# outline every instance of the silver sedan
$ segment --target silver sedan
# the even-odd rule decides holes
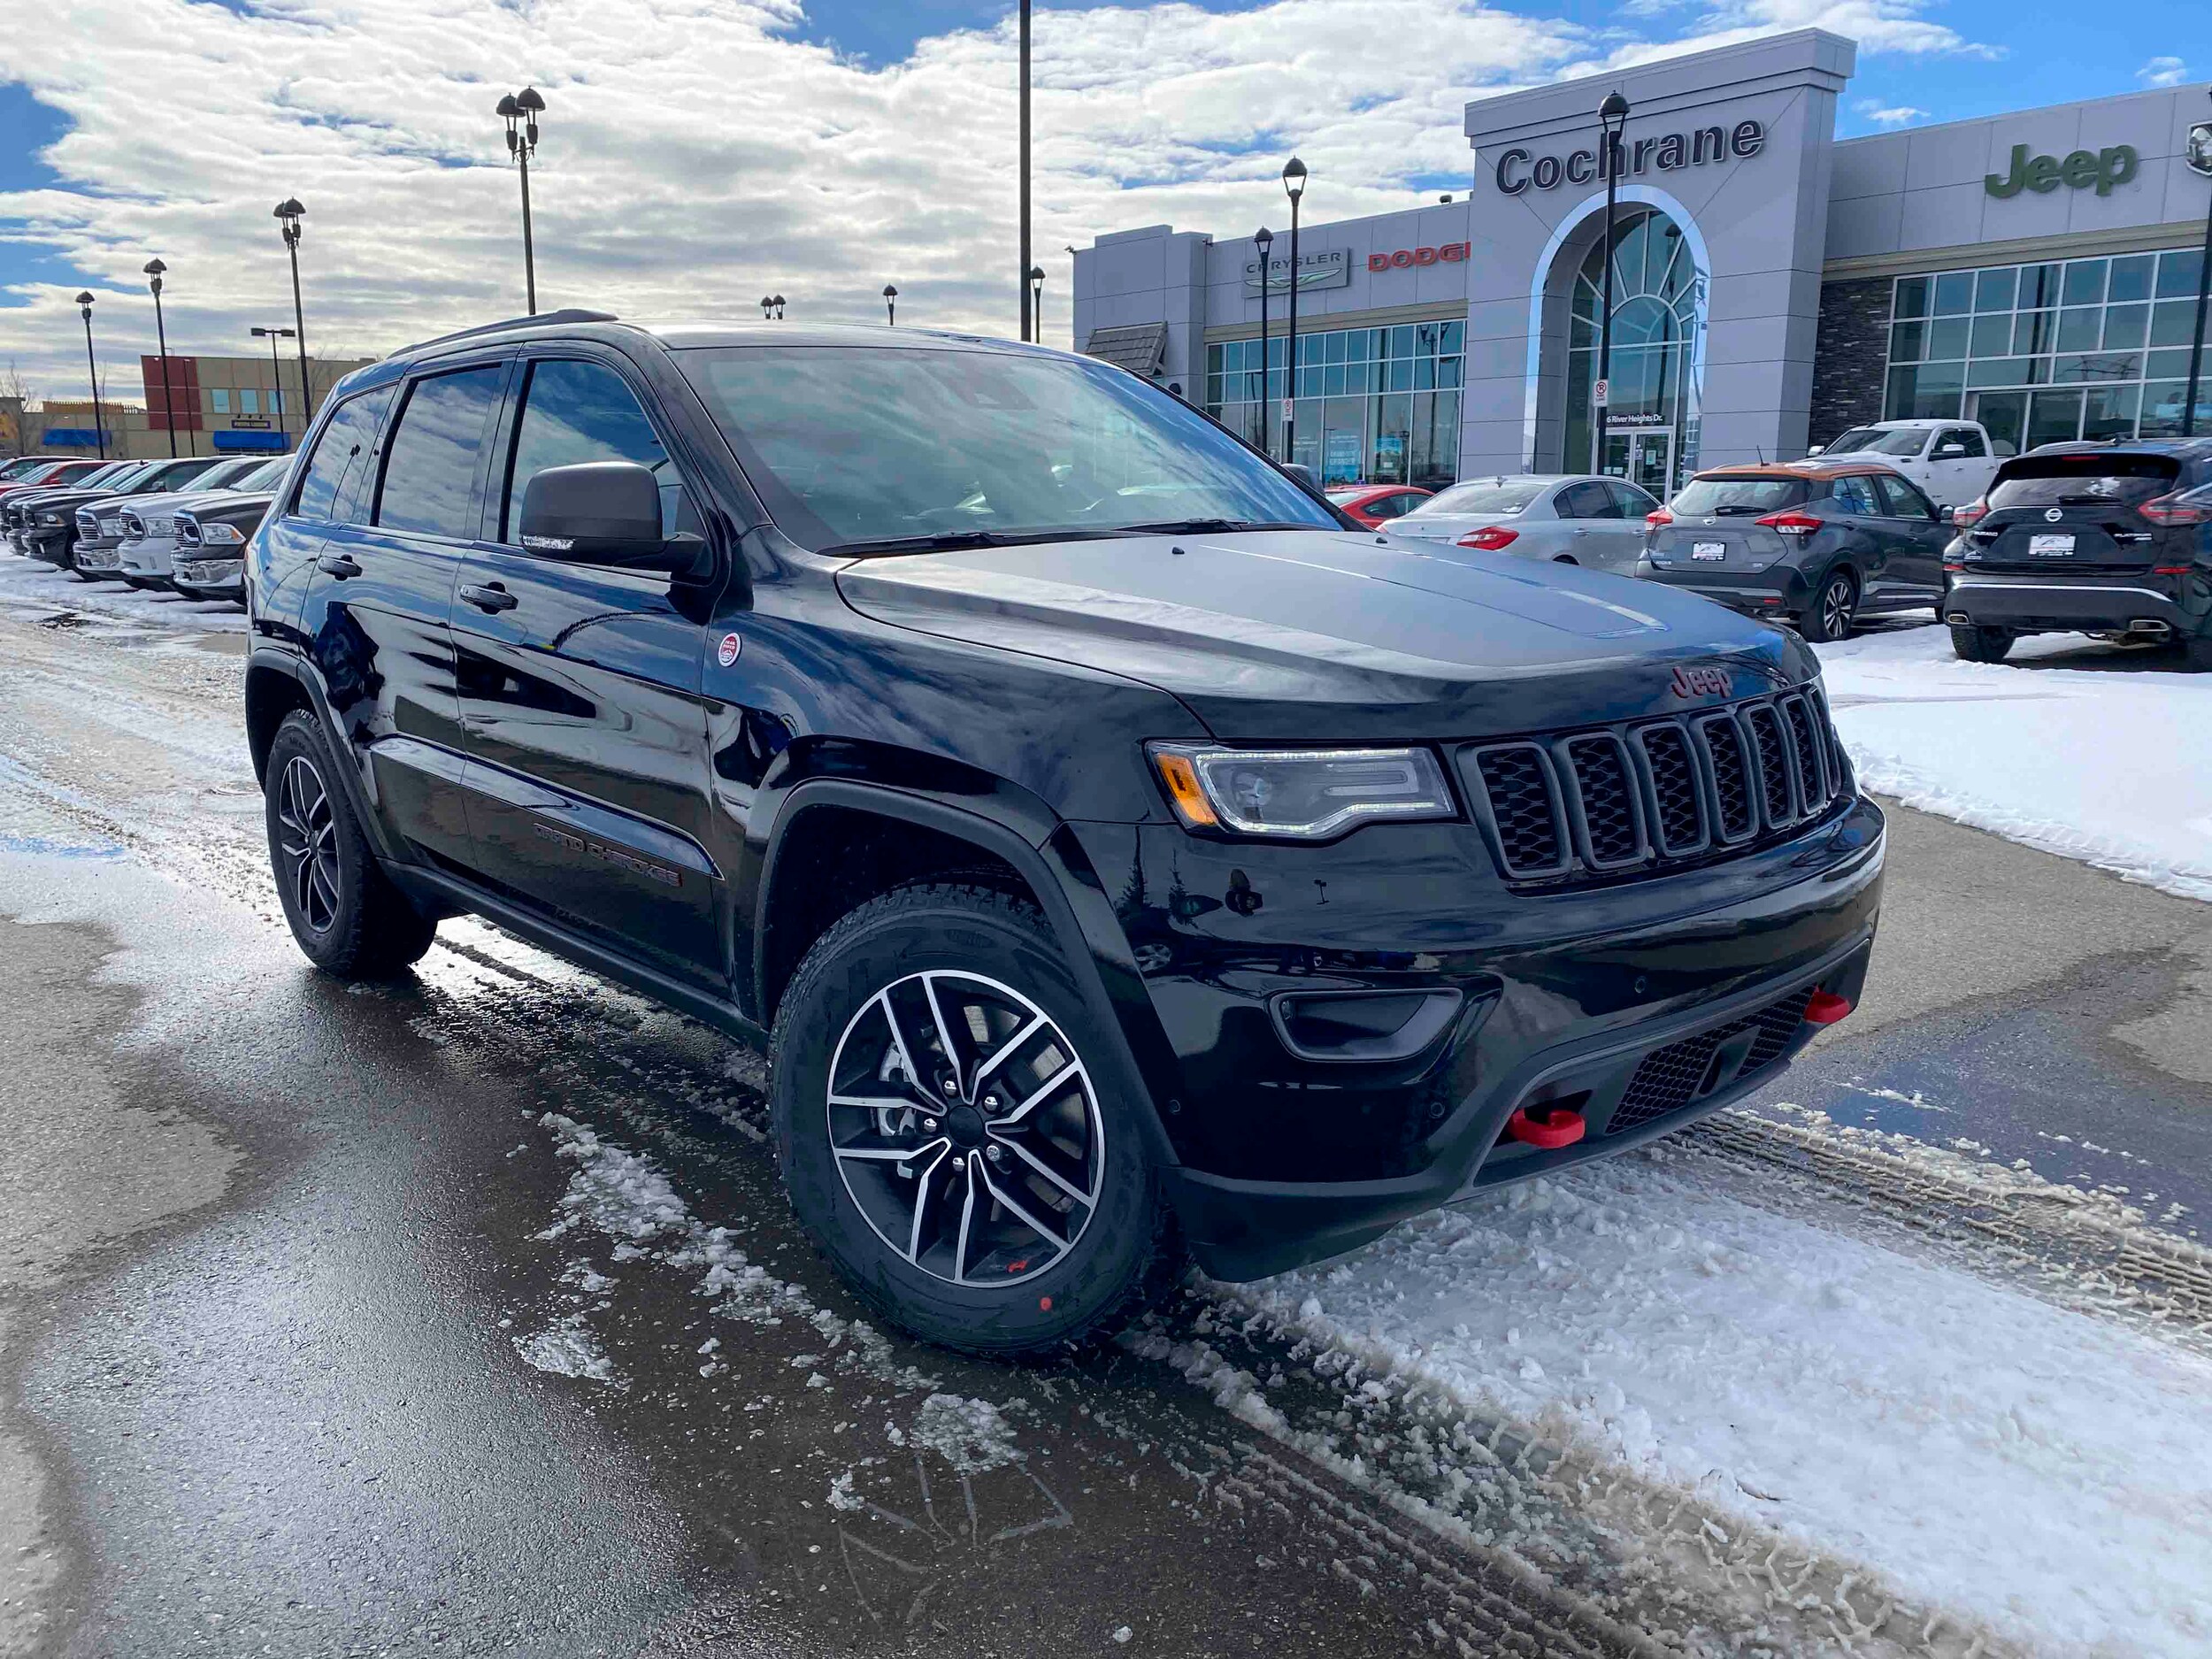
[[[1662,504],[1639,487],[1619,479],[1590,475],[1523,475],[1468,479],[1442,491],[1388,525],[1390,535],[1632,574],[1645,539],[1645,515]]]

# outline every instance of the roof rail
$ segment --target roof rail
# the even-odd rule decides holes
[[[478,326],[427,340],[404,349],[408,352],[488,334],[534,326],[569,326],[585,323],[614,322],[619,319],[612,313],[585,309],[567,309],[543,313],[509,319]]]

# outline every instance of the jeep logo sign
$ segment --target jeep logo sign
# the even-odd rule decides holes
[[[2029,146],[2021,143],[2011,150],[2008,171],[2004,174],[1992,173],[1985,175],[1985,189],[1990,196],[2003,199],[2016,196],[2024,189],[2047,194],[2062,183],[2074,189],[2093,187],[2098,196],[2108,196],[2114,188],[2134,178],[2139,167],[2139,154],[2131,146],[2117,145],[2094,152],[2078,149],[2061,160],[2047,154],[2031,157]]]
[[[1672,671],[1671,690],[1675,696],[1686,698],[1704,695],[1725,696],[1731,689],[1730,675],[1722,669],[1708,666],[1680,666]]]

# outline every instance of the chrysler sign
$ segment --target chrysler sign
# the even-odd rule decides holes
[[[1297,286],[1300,291],[1348,286],[1350,279],[1351,250],[1346,247],[1299,255]],[[1287,293],[1289,287],[1290,261],[1286,256],[1273,256],[1268,260],[1267,293]],[[1262,292],[1259,260],[1248,260],[1244,266],[1244,287],[1249,293]]]

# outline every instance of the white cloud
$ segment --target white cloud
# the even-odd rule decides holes
[[[0,234],[48,250],[91,274],[104,359],[152,350],[152,314],[138,269],[155,252],[168,263],[168,337],[182,351],[246,351],[250,322],[290,319],[288,279],[270,205],[294,193],[309,205],[302,260],[313,349],[373,351],[522,309],[517,189],[491,107],[503,91],[533,81],[549,103],[532,180],[541,305],[595,305],[624,314],[755,316],[759,294],[781,290],[795,319],[875,319],[887,280],[899,286],[901,322],[1014,330],[1014,44],[1011,24],[926,38],[904,62],[875,68],[796,39],[798,0],[534,0],[530,4],[456,5],[449,0],[266,0],[238,11],[188,0],[78,0],[49,27],[0,35],[0,79],[21,82],[73,124],[46,155],[64,187],[0,196]],[[1943,53],[1977,49],[1920,16],[1917,0],[1732,0],[1686,40],[1639,42],[1492,9],[1484,0],[1268,0],[1232,13],[1179,4],[1041,10],[1037,19],[1035,251],[1047,270],[1048,339],[1068,340],[1069,264],[1061,248],[1104,230],[1162,220],[1228,232],[1285,217],[1276,169],[1292,148],[1313,168],[1307,211],[1329,219],[1409,204],[1415,180],[1470,169],[1460,111],[1470,95],[1814,22],[1859,36],[1869,50]],[[19,287],[0,316],[0,351],[60,396],[81,381],[73,280]]]
[[[1878,98],[1859,99],[1854,105],[1855,111],[1867,120],[1876,125],[1893,128],[1928,119],[1931,111],[1909,105],[1885,106]]]
[[[2137,73],[2137,78],[2147,87],[2169,88],[2181,84],[2187,79],[2187,67],[2182,58],[2169,54],[2151,58]]]

